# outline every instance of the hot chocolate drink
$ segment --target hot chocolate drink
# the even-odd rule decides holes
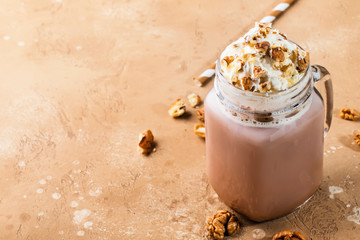
[[[205,101],[206,153],[208,178],[215,191],[224,202],[235,210],[253,220],[262,221],[278,217],[290,212],[306,201],[316,190],[322,180],[324,127],[324,105],[321,97],[313,87],[313,74],[312,69],[309,65],[309,55],[297,45],[287,40],[286,36],[264,24],[257,24],[254,28],[237,41],[229,45],[221,55],[217,64],[215,82],[215,88],[210,91]]]

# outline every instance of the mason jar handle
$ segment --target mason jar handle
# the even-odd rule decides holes
[[[313,78],[314,80],[315,86],[314,90],[324,102],[325,110],[325,116],[324,135],[325,137],[328,132],[330,128],[332,119],[333,105],[333,91],[331,78],[330,74],[327,70],[327,69],[319,65],[312,65]],[[325,99],[324,101],[323,97],[324,95]]]

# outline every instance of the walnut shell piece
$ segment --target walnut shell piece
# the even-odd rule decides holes
[[[186,108],[184,100],[180,99],[178,99],[173,103],[172,103],[168,111],[169,115],[175,118],[178,117],[182,116],[185,113],[186,109]]]
[[[192,93],[187,96],[187,97],[191,107],[195,107],[199,105],[201,101],[201,100],[200,96],[194,93]]]
[[[360,118],[360,114],[357,110],[344,107],[340,110],[340,118],[342,118],[346,120],[349,120],[354,121],[359,119]]]
[[[222,239],[226,236],[230,236],[235,234],[239,231],[240,227],[239,221],[235,215],[230,212],[226,210],[218,210],[216,214],[208,218],[207,222],[207,226],[206,229],[208,230],[209,236],[215,239]]]
[[[288,231],[290,230],[285,230],[277,233],[273,236],[272,240],[306,240],[305,236],[302,234],[298,232]]]
[[[145,131],[139,135],[139,139],[138,148],[141,153],[145,154],[149,153],[153,150],[154,142],[154,137],[151,130],[147,130]]]
[[[360,146],[360,132],[358,132],[354,135],[354,139],[356,143]]]
[[[205,138],[205,124],[201,123],[196,124],[194,126],[194,130],[195,134],[202,138]]]
[[[197,109],[197,112],[196,112],[198,119],[202,122],[206,121],[205,120],[205,114],[203,106],[202,108]]]

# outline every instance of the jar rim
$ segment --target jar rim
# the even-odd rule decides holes
[[[291,92],[292,90],[297,88],[300,83],[304,80],[310,68],[310,63],[308,63],[308,65],[302,77],[294,84],[288,88],[279,91],[269,92],[254,92],[235,87],[230,82],[226,80],[221,69],[221,57],[225,49],[220,55],[216,62],[216,74],[220,74],[221,77],[219,79],[229,86],[230,86],[235,89],[241,94],[244,94],[252,96],[258,96],[262,97],[267,96],[265,97],[285,94],[288,92]],[[293,43],[298,47],[303,50],[305,50],[303,48],[294,42],[290,40],[287,40]]]

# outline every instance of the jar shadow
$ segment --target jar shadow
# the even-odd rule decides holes
[[[300,232],[305,235],[307,239],[317,240],[325,240],[336,239],[334,237],[343,224],[343,220],[345,220],[345,214],[349,212],[352,209],[347,208],[345,203],[338,198],[336,194],[334,198],[330,197],[329,188],[329,179],[324,179],[320,186],[310,199],[291,213],[279,218],[260,223],[252,221],[243,216],[238,215],[243,229],[250,229],[242,232],[240,235],[246,234],[244,237],[253,237],[254,239],[271,240],[273,235],[278,232],[285,230],[288,230]],[[262,229],[266,232],[266,236],[263,238],[256,238],[250,233],[256,229]]]
[[[355,131],[352,133],[345,135],[339,137],[339,140],[344,147],[349,148],[354,151],[356,152],[360,152],[360,146],[355,143],[354,137]]]

